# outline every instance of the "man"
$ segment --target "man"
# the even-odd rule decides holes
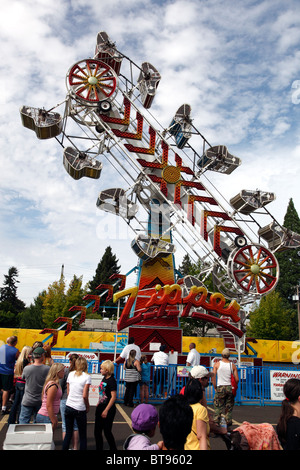
[[[187,357],[186,365],[191,367],[198,366],[200,363],[200,355],[196,349],[196,347],[195,343],[190,343],[189,348],[189,353]]]
[[[140,361],[141,357],[141,351],[139,346],[135,344],[135,340],[134,337],[129,337],[128,341],[128,345],[125,346],[122,351],[120,355],[116,360],[117,365],[118,364],[127,360],[129,356],[129,354],[131,350],[135,350],[136,352],[136,360]]]
[[[19,419],[19,424],[25,424],[30,423],[31,417],[33,415],[33,422],[35,422],[36,415],[40,408],[42,403],[42,391],[46,377],[47,377],[50,367],[44,364],[43,365],[45,350],[41,347],[37,347],[32,354],[34,362],[30,365],[28,365],[24,368],[22,377],[25,381],[25,387],[24,394],[21,405],[21,409]]]
[[[190,373],[191,378],[198,379],[201,384],[203,390],[208,387],[210,377],[212,377],[212,373],[208,371],[209,370],[205,367],[201,365],[196,365],[198,366],[194,366],[191,370]],[[201,404],[207,408],[207,402],[206,397],[204,392],[201,400]],[[184,394],[185,387],[184,386],[180,392],[181,395],[185,395]]]
[[[6,415],[7,411],[7,403],[11,392],[13,388],[14,370],[16,360],[19,355],[19,351],[16,346],[18,339],[15,335],[8,338],[5,345],[1,346],[0,351],[0,390],[2,390],[2,408],[1,413]]]
[[[222,359],[215,363],[213,369],[213,375],[212,382],[215,390],[214,405],[214,412],[215,410],[214,422],[219,425],[222,413],[223,411],[227,427],[232,425],[232,412],[234,404],[234,397],[232,393],[231,378],[231,372],[234,375],[237,385],[239,381],[238,372],[236,366],[229,360],[230,354],[229,349],[225,348],[222,352]]]
[[[212,377],[212,373],[208,371],[209,370],[205,367],[200,365],[197,365],[192,368],[190,372],[191,377],[195,378],[193,379],[198,379],[201,384],[203,392],[206,387],[208,387],[210,377]],[[203,397],[201,401],[201,404],[207,408],[207,403],[205,393],[203,393]]]
[[[151,362],[153,362],[155,366],[154,375],[154,394],[156,394],[157,390],[157,386],[158,388],[158,393],[163,396],[164,385],[167,369],[166,365],[167,367],[169,364],[169,358],[168,354],[165,353],[166,345],[161,345],[159,351],[153,354],[153,356],[151,360]]]

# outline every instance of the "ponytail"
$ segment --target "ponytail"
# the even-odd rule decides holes
[[[284,385],[283,390],[285,398],[282,402],[281,409],[281,414],[277,426],[277,433],[280,441],[283,446],[286,441],[287,422],[294,414],[294,409],[293,404],[296,403],[300,395],[300,380],[293,378],[287,381]]]

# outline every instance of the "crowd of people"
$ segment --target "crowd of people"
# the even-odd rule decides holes
[[[124,349],[116,362],[123,362],[125,374],[125,385],[124,404],[134,409],[131,414],[132,432],[126,439],[123,445],[123,450],[209,450],[211,433],[222,436],[229,450],[240,450],[244,448],[251,448],[251,437],[261,449],[284,450],[300,450],[300,380],[295,378],[287,380],[283,388],[284,398],[276,430],[270,425],[250,425],[248,430],[245,424],[231,431],[234,400],[231,378],[233,376],[237,385],[239,380],[237,368],[229,358],[231,352],[227,349],[223,350],[221,359],[215,363],[212,373],[201,364],[194,343],[191,343],[187,363],[191,369],[188,380],[180,393],[164,400],[158,411],[156,407],[149,403],[150,365],[146,356],[141,354],[140,348],[134,344],[134,338],[130,338],[129,343]],[[87,415],[89,411],[89,392],[91,381],[86,358],[77,354],[70,354],[68,367],[52,360],[50,347],[38,342],[29,347],[25,346],[19,353],[16,336],[11,336],[0,349],[0,387],[2,394],[1,414],[9,413],[8,424],[51,423],[53,431],[58,427],[58,417],[60,413],[62,426],[62,449],[87,450]],[[102,377],[99,387],[99,395],[95,413],[94,436],[97,450],[103,450],[105,437],[110,450],[116,451],[117,447],[113,431],[113,426],[116,413],[117,383],[114,373],[115,365],[111,360],[104,360],[100,370]],[[153,355],[155,387],[164,384],[164,369],[168,363],[163,344],[159,352]],[[211,381],[215,390],[214,401],[214,413],[209,412],[204,391]],[[140,384],[140,404],[134,408],[133,399],[137,389]],[[158,426],[161,438],[158,442],[151,442]],[[13,397],[11,408],[8,412],[8,401]],[[225,428],[221,423],[221,418],[225,418]]]

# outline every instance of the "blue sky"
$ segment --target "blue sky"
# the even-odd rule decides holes
[[[17,266],[20,274],[19,296],[27,305],[42,290],[59,277],[61,265],[65,265],[67,281],[75,274],[84,276],[84,282],[90,280],[107,245],[111,245],[125,273],[136,265],[137,260],[129,245],[134,235],[120,222],[107,222],[115,225],[103,233],[103,217],[96,208],[95,203],[99,192],[113,175],[113,170],[106,165],[100,180],[72,180],[62,166],[62,149],[55,140],[39,141],[32,132],[22,127],[19,110],[22,105],[50,108],[65,99],[66,92],[65,79],[70,66],[82,59],[93,56],[97,33],[105,30],[122,52],[139,64],[147,59],[160,71],[162,77],[152,111],[159,123],[167,127],[174,113],[183,102],[192,106],[193,123],[210,143],[227,145],[232,153],[242,159],[242,165],[231,175],[205,174],[227,200],[243,189],[260,189],[276,193],[276,199],[268,209],[282,224],[289,199],[293,198],[296,208],[300,214],[299,170],[300,165],[299,124],[300,96],[300,10],[298,1],[177,0],[169,1],[131,0],[82,0],[49,2],[45,0],[12,0],[1,6],[0,29],[1,60],[0,89],[1,110],[0,115],[1,174],[0,195],[0,285],[10,266]]]

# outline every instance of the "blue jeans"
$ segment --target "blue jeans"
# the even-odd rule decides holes
[[[62,422],[62,430],[65,434],[66,430],[65,413],[66,403],[67,399],[61,399],[60,404],[60,411]],[[73,431],[78,431],[78,427],[75,418],[74,424]]]
[[[25,405],[21,404],[21,409],[19,417],[19,423],[22,424],[26,424],[30,423],[31,417],[32,415],[34,424],[36,421],[36,416],[41,406],[41,402],[39,405],[33,406],[23,406]]]
[[[50,420],[49,416],[41,415],[42,414],[37,414],[36,417],[36,423],[50,423],[51,425],[51,418]]]
[[[87,415],[86,410],[82,411],[77,410],[66,405],[65,411],[66,433],[63,443],[62,450],[68,450],[72,439],[75,418],[77,423],[79,434],[80,450],[87,450]]]
[[[16,382],[15,387],[15,394],[13,404],[10,411],[8,422],[8,424],[15,424],[17,419],[17,423],[19,423],[19,417],[21,406],[21,402],[24,394],[25,384],[26,383]]]

